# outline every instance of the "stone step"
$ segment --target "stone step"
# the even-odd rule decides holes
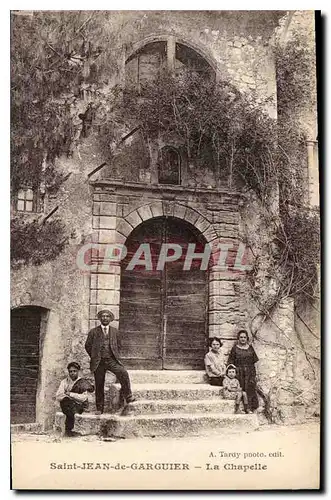
[[[223,393],[223,388],[212,386],[208,384],[166,384],[151,383],[149,384],[132,384],[132,390],[133,394],[137,400],[192,400],[203,399],[203,400],[221,397]],[[121,389],[119,384],[114,384],[117,389]]]
[[[208,382],[208,379],[204,371],[198,370],[128,370],[132,384],[155,383],[160,383],[185,384],[204,384]]]
[[[11,424],[11,434],[28,433],[39,433],[42,431],[42,427],[41,423],[23,423],[19,424]]]
[[[168,400],[139,400],[133,403],[128,404],[124,409],[122,415],[135,415],[158,414],[175,414],[182,413],[193,415],[199,413],[222,413],[229,414],[234,413],[234,401],[218,398],[216,399],[178,401],[170,399]]]
[[[93,434],[108,437],[126,438],[145,437],[181,437],[218,435],[232,431],[243,430],[247,431],[256,429],[259,425],[257,414],[232,414],[234,415],[213,413],[208,414],[204,414],[191,415],[183,414],[177,414],[126,416],[122,416],[106,414],[101,415],[85,414],[75,416],[75,430],[85,435]],[[61,412],[57,412],[55,422],[55,429],[59,430],[64,428],[64,416]]]
[[[152,401],[157,400],[188,401],[207,400],[218,400],[222,398],[223,391],[222,387],[215,387],[208,384],[173,384],[167,383],[163,384],[148,383],[144,384],[132,384],[132,392],[137,401],[146,400]],[[120,397],[120,384],[114,383],[105,386],[105,403],[104,410],[108,413],[113,413],[120,409],[123,404]],[[96,409],[95,404],[95,394],[88,394],[89,404],[89,413],[94,413]]]

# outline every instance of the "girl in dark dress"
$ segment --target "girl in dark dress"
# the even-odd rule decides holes
[[[237,370],[237,377],[240,383],[241,389],[247,394],[249,411],[252,412],[258,408],[258,399],[256,391],[256,376],[255,363],[259,360],[254,349],[249,343],[248,334],[246,330],[240,330],[238,333],[238,339],[236,345],[233,346],[229,355],[228,364],[232,364],[236,366]]]

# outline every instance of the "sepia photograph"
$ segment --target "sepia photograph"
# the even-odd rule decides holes
[[[320,346],[320,228],[318,132],[320,11],[297,10],[11,10],[10,15],[10,371],[11,483],[12,490],[215,490],[320,490],[321,351]]]

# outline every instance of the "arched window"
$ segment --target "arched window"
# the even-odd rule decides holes
[[[167,40],[151,42],[145,45],[127,59],[126,64],[126,83],[129,87],[132,86],[136,87],[140,90],[148,82],[152,81],[159,75],[162,70],[166,68],[172,73],[178,76],[184,68],[189,69],[197,73],[202,74],[209,78],[215,78],[215,72],[208,62],[199,54],[196,51],[185,45],[176,41],[175,37],[169,36]]]
[[[159,184],[164,184],[179,185],[181,181],[180,176],[180,154],[176,149],[172,147],[166,146],[160,150],[159,154],[158,163],[158,180]]]
[[[32,212],[34,207],[34,193],[32,189],[30,188],[24,188],[18,190],[17,197],[17,210],[20,211]]]

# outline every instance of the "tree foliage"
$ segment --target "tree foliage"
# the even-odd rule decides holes
[[[103,67],[99,60],[103,50],[107,51],[108,43],[101,49],[100,42],[105,41],[105,35],[101,36],[102,26],[100,19],[101,14],[97,12],[66,11],[60,12],[47,12],[34,12],[32,16],[13,15],[11,33],[11,183],[13,192],[23,185],[31,185],[36,186],[40,183],[43,165],[47,169],[45,175],[46,183],[54,183],[55,168],[53,163],[60,155],[70,155],[76,145],[82,125],[78,117],[76,105],[80,100],[83,86],[100,86],[105,84],[102,74]]]
[[[42,182],[48,193],[56,193],[59,186],[67,177],[56,168],[56,159],[63,155],[71,155],[81,137],[90,123],[86,116],[89,108],[83,109],[84,113],[78,113],[84,104],[82,97],[86,89],[95,91],[108,83],[109,71],[104,70],[110,66],[115,69],[114,60],[108,55],[111,45],[111,36],[104,32],[104,25],[100,20],[107,20],[107,15],[97,11],[88,12],[74,11],[41,12],[34,11],[32,15],[16,15],[12,12],[11,35],[11,190],[13,197],[21,187],[32,187],[36,192]],[[12,263],[22,262],[38,264],[43,260],[48,260],[58,255],[68,240],[65,225],[59,221],[49,222],[39,228],[36,221],[31,223],[29,218],[22,224],[16,218],[12,222]]]
[[[35,265],[40,265],[45,262],[55,259],[63,250],[68,242],[69,237],[66,233],[65,224],[58,219],[52,219],[40,224],[38,220],[28,221],[18,217],[11,220],[11,258],[14,268],[19,268],[22,264]]]

